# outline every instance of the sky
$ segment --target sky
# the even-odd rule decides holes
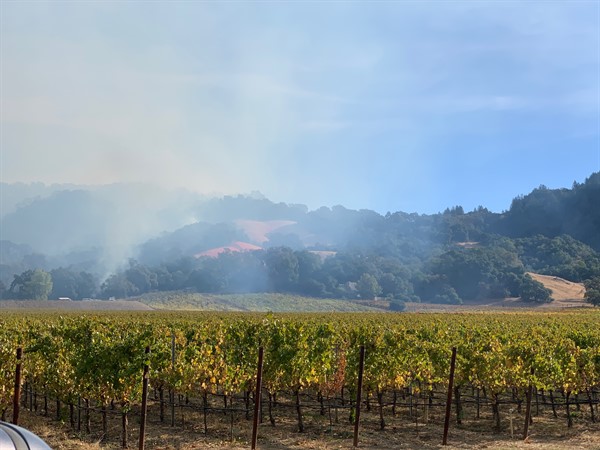
[[[119,182],[151,182],[169,188],[184,188],[207,194],[246,194],[257,190],[273,201],[306,204],[311,208],[339,205],[354,209],[434,213],[459,204],[467,211],[481,205],[498,212],[508,209],[513,198],[543,184],[551,188],[568,187],[600,169],[600,7],[599,1],[284,1],[280,2],[118,1],[20,2],[0,1],[1,98],[0,179],[5,182],[104,184]]]

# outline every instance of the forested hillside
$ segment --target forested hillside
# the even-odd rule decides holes
[[[536,302],[549,301],[549,292],[525,272],[558,276],[576,282],[592,280],[600,276],[600,173],[595,173],[582,183],[574,183],[571,189],[549,189],[543,186],[513,200],[509,210],[496,214],[481,206],[467,213],[458,205],[432,215],[398,212],[382,215],[370,210],[351,210],[338,206],[310,211],[305,206],[271,202],[259,195],[206,199],[185,194],[180,205],[157,202],[157,209],[150,212],[146,197],[131,207],[133,212],[145,211],[137,219],[128,215],[124,202],[115,213],[111,196],[81,190],[56,192],[24,202],[12,212],[2,215],[1,270],[3,298],[46,298],[127,297],[155,291],[187,290],[208,293],[280,292],[332,298],[369,299],[377,296],[386,297],[399,304],[404,301],[426,301],[454,304],[488,298],[517,297]],[[159,225],[163,224],[163,232],[143,240],[144,232]],[[144,227],[143,217],[153,217],[152,227]],[[163,195],[161,199],[172,201],[174,197]]]

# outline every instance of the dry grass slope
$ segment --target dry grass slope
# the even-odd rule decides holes
[[[569,281],[559,277],[529,273],[530,276],[535,280],[543,284],[547,288],[551,290],[554,301],[548,305],[555,307],[570,307],[587,305],[584,299],[585,289],[583,283],[577,283]]]

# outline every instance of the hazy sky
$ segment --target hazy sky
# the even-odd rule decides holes
[[[154,181],[166,186],[185,187],[205,193],[247,193],[257,189],[272,200],[308,204],[311,208],[334,204],[385,211],[436,212],[460,203],[467,211],[481,204],[497,212],[509,208],[512,198],[542,184],[552,187],[568,187],[600,169],[600,3],[596,1],[278,2],[95,2],[1,2],[1,97],[1,180],[99,184],[121,181]]]

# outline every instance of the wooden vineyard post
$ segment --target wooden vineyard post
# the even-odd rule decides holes
[[[149,367],[147,362],[145,362],[143,370],[142,402],[141,411],[140,425],[139,446],[139,450],[144,450],[145,440],[146,417],[147,413],[147,403],[148,393],[149,375],[148,377]],[[145,353],[147,359],[150,352],[150,347],[146,346]]]
[[[171,388],[169,397],[171,404],[171,426],[174,427],[175,425],[175,392]],[[175,333],[173,331],[171,338],[171,357],[172,369],[174,370],[175,365],[176,351]]]
[[[77,416],[77,430],[78,432],[81,431],[81,407],[82,409],[81,402],[81,397],[78,397]]]
[[[357,390],[356,407],[356,413],[354,427],[354,438],[353,445],[355,448],[358,447],[358,437],[360,416],[360,412],[362,392],[363,377],[364,365],[365,349],[364,345],[360,345],[360,356],[359,363],[358,382]]]
[[[123,412],[121,413],[122,423],[122,448],[126,450],[129,446],[128,445],[128,414],[127,412]]]
[[[453,388],[454,376],[456,360],[456,355],[457,351],[456,347],[453,347],[452,350],[451,365],[450,370],[448,392],[447,397],[445,419],[444,425],[443,440],[442,445],[447,445],[447,439],[449,427],[451,411],[452,396]]]
[[[528,436],[529,431],[529,427],[531,419],[531,407],[533,392],[533,385],[531,379],[530,381],[526,397],[526,410],[524,428],[523,439],[526,440]],[[532,377],[535,371],[532,367],[531,372]]]
[[[13,424],[18,425],[19,417],[20,400],[21,380],[21,369],[22,347],[18,347],[16,353],[16,357],[17,361],[15,375],[14,395],[13,400]]]
[[[261,399],[262,381],[263,359],[263,347],[259,347],[257,374],[256,388],[254,410],[253,424],[252,437],[252,450],[256,450],[258,425],[260,406]]]

